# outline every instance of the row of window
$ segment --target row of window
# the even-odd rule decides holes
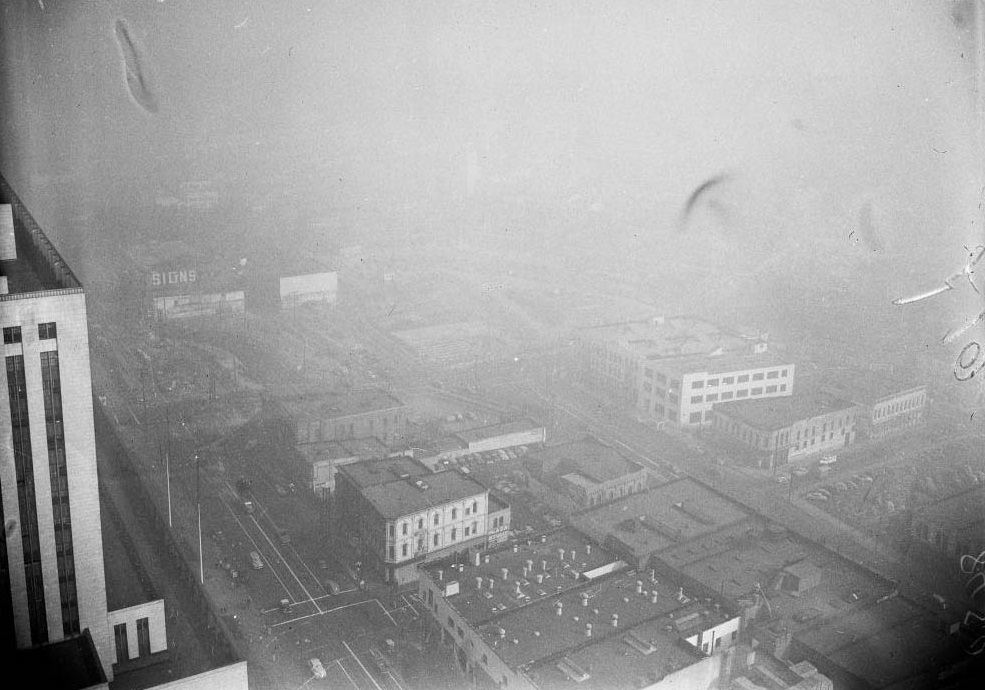
[[[5,344],[12,344],[22,342],[22,334],[21,327],[17,326],[13,327],[3,327],[3,338]],[[38,336],[40,340],[53,339],[57,337],[55,322],[38,323]]]
[[[478,514],[478,506],[477,501],[473,501],[470,506],[467,505],[464,510],[465,516]],[[408,521],[401,523],[401,532],[402,536],[408,535],[409,525]],[[458,520],[458,509],[454,507],[451,510],[451,520]],[[440,525],[440,513],[435,513],[433,517],[433,522],[434,526]],[[417,529],[420,530],[424,529],[424,518],[419,517],[417,521]],[[395,525],[389,524],[389,537],[395,537]]]
[[[731,385],[735,383],[745,383],[750,381],[750,374],[743,374],[736,376],[727,376],[719,378],[712,378],[705,380],[694,380],[691,385],[692,389],[700,389],[706,387],[716,387],[720,385]],[[788,369],[763,371],[751,374],[752,381],[760,381],[764,379],[775,379],[781,377],[786,377],[788,374]]]
[[[735,391],[734,398],[743,398],[752,395],[772,394],[778,392],[785,392],[787,389],[787,384],[781,384],[777,385],[771,385],[764,387],[755,387],[748,390],[744,389]],[[727,401],[733,399],[733,392],[729,391],[723,391],[720,395],[720,399],[718,393],[710,393],[703,396],[701,395],[691,396],[690,401],[693,405],[705,402]]]
[[[463,529],[463,538],[467,539],[471,536],[476,536],[479,534],[477,522],[472,522],[471,526],[465,526]],[[453,542],[457,541],[458,535],[458,528],[454,527],[450,529],[450,541]],[[409,554],[409,546],[406,542],[401,545],[401,557],[406,558]],[[434,533],[432,540],[434,547],[439,547],[441,543],[439,533]],[[391,561],[395,558],[395,546],[391,544],[388,548],[388,553]],[[424,537],[418,537],[417,546],[418,551],[424,550]]]
[[[904,400],[885,407],[879,408],[875,411],[874,418],[878,419],[886,417],[896,413],[922,407],[924,400],[924,395]]]
[[[116,650],[116,664],[122,664],[129,660],[129,652],[126,622],[114,625],[114,635]],[[151,652],[149,628],[149,619],[145,617],[136,620],[138,648],[138,657],[148,656]]]

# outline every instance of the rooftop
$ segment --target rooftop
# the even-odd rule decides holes
[[[870,405],[882,399],[899,395],[920,388],[925,388],[925,385],[907,381],[888,372],[845,367],[836,369],[825,369],[820,383],[823,388],[831,391],[838,396],[862,404]]]
[[[346,465],[339,468],[339,472],[361,489],[405,480],[410,477],[416,477],[422,475],[432,475],[426,466],[413,459],[402,455],[396,457],[373,460],[367,460]]]
[[[977,486],[966,491],[928,505],[918,508],[915,512],[915,518],[943,526],[949,529],[959,529],[982,524],[985,520],[985,488]]]
[[[421,477],[409,478],[377,484],[363,488],[363,495],[384,518],[396,518],[450,502],[486,493],[486,489],[478,482],[456,471],[448,471]]]
[[[730,351],[747,348],[759,338],[744,336],[721,328],[703,319],[685,316],[662,317],[604,325],[583,329],[582,333],[590,339],[618,344],[651,360],[697,355],[708,356],[719,350]]]
[[[107,680],[87,628],[81,634],[58,641],[20,650],[15,653],[16,676],[22,679],[30,679],[31,687],[79,690],[96,686],[105,686]]]
[[[538,429],[544,426],[529,419],[521,419],[519,420],[511,421],[473,428],[457,432],[455,435],[463,441],[469,443],[499,436],[527,431],[533,429]]]
[[[333,394],[284,396],[280,402],[292,416],[318,419],[332,419],[404,407],[403,403],[394,396],[380,389],[372,388],[368,389],[356,390],[346,394]]]
[[[489,553],[489,563],[460,565],[459,570],[431,565],[424,570],[435,581],[458,580],[459,591],[445,599],[484,639],[507,665],[514,669],[544,663],[542,670],[548,674],[558,655],[597,654],[585,649],[587,623],[592,625],[591,647],[612,641],[619,645],[632,628],[651,621],[654,625],[638,632],[642,640],[662,635],[661,648],[670,649],[681,638],[728,619],[729,614],[708,601],[696,601],[674,583],[638,575],[610,553],[588,541],[575,530],[564,529],[522,544]],[[681,664],[696,657],[675,655]]]
[[[808,393],[796,393],[790,396],[763,398],[722,403],[715,405],[716,411],[761,430],[771,431],[785,428],[797,422],[832,413],[850,410],[855,407],[854,403],[827,395],[812,392]]]
[[[4,251],[5,260],[0,260],[0,274],[7,279],[7,294],[0,294],[0,300],[16,299],[39,291],[60,290],[81,291],[81,285],[28,210],[4,178],[0,176],[0,226],[8,234],[12,221],[15,251],[6,245],[10,235],[5,234]]]
[[[745,522],[749,516],[741,507],[692,479],[681,479],[618,500],[575,516],[572,521],[580,529],[602,541],[607,537],[613,537],[631,549],[637,557],[646,558],[651,554],[723,528]]]
[[[750,353],[727,352],[717,355],[693,356],[679,358],[660,363],[659,369],[663,372],[672,375],[703,374],[708,375],[721,374],[773,367],[779,367],[794,368],[789,360],[776,353],[767,352],[761,353]]]
[[[597,484],[638,472],[644,468],[628,459],[612,447],[604,444],[593,438],[589,437],[581,440],[557,446],[547,447],[529,454],[525,458],[525,462],[530,466],[540,465],[544,473],[558,475],[575,473],[582,476]]]

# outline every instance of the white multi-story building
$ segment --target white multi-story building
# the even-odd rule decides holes
[[[497,537],[509,529],[509,507],[492,502],[492,511],[488,489],[458,470],[430,474],[422,465],[408,458],[401,457],[355,463],[339,467],[336,479],[336,494],[342,521],[351,534],[356,535],[368,564],[380,570],[386,581],[398,585],[413,581],[417,578],[416,564],[453,554],[486,547],[491,536]]]

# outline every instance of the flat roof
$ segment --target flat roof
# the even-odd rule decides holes
[[[747,338],[702,319],[689,316],[662,317],[608,324],[582,329],[583,333],[592,339],[618,344],[637,353],[650,360],[675,358],[693,355],[708,355],[721,348],[729,351],[746,347],[757,338]]]
[[[786,428],[797,422],[808,420],[819,416],[852,409],[857,405],[849,401],[814,392],[793,393],[788,396],[772,397],[717,403],[714,410],[758,429],[770,431]]]
[[[850,367],[825,369],[819,383],[821,387],[831,390],[838,396],[859,403],[870,405],[884,398],[894,397],[920,389],[926,389],[925,385],[906,380],[889,372]]]
[[[967,527],[985,522],[985,488],[977,486],[966,491],[918,508],[914,511],[916,518],[933,522],[951,529]]]
[[[525,463],[532,464],[541,463],[542,472],[555,475],[578,474],[597,484],[641,471],[643,467],[627,458],[617,450],[590,437],[573,442],[544,448],[527,454],[524,458]]]
[[[704,374],[708,375],[723,374],[758,369],[786,367],[793,370],[794,364],[787,359],[776,353],[769,352],[759,353],[727,353],[697,357],[688,357],[660,362],[659,370],[672,375]]]
[[[402,481],[408,477],[412,477],[432,474],[430,470],[420,462],[405,456],[368,460],[348,464],[339,468],[339,472],[359,487],[362,488]]]
[[[290,414],[300,417],[323,419],[332,419],[391,409],[403,408],[404,404],[399,399],[383,390],[373,388],[352,391],[348,393],[285,396],[280,399],[281,403]]]
[[[503,422],[496,424],[472,428],[460,431],[453,435],[468,443],[504,435],[544,428],[543,425],[535,422],[529,419],[521,419],[513,421]]]
[[[0,300],[15,299],[33,292],[53,290],[81,290],[81,285],[67,264],[4,177],[0,174],[0,204],[9,204],[14,230],[16,257],[0,261],[0,275],[6,276],[8,293],[0,296]]]
[[[750,516],[743,508],[692,479],[680,479],[581,513],[571,518],[575,526],[601,541],[610,536],[630,547],[637,556],[646,557],[650,554],[746,520]]]
[[[396,518],[450,502],[486,493],[486,489],[478,482],[456,471],[450,471],[372,485],[363,489],[362,494],[384,518]]]
[[[107,680],[88,630],[87,628],[81,634],[58,641],[15,651],[14,657],[17,678],[30,679],[31,687],[78,690],[107,684]]]

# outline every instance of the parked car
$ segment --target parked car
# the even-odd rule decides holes
[[[253,569],[258,570],[264,568],[264,563],[260,555],[257,551],[250,551],[250,559]]]
[[[277,531],[278,539],[282,545],[286,545],[291,543],[291,537],[289,532],[285,529],[279,528]]]
[[[309,661],[309,666],[313,676],[319,679],[324,679],[327,674],[323,665],[318,658],[311,658]]]
[[[326,579],[324,583],[326,589],[329,590],[332,595],[336,595],[340,593],[340,587],[337,582],[331,579]]]
[[[831,465],[837,462],[837,455],[827,455],[822,457],[819,461],[819,465]]]

